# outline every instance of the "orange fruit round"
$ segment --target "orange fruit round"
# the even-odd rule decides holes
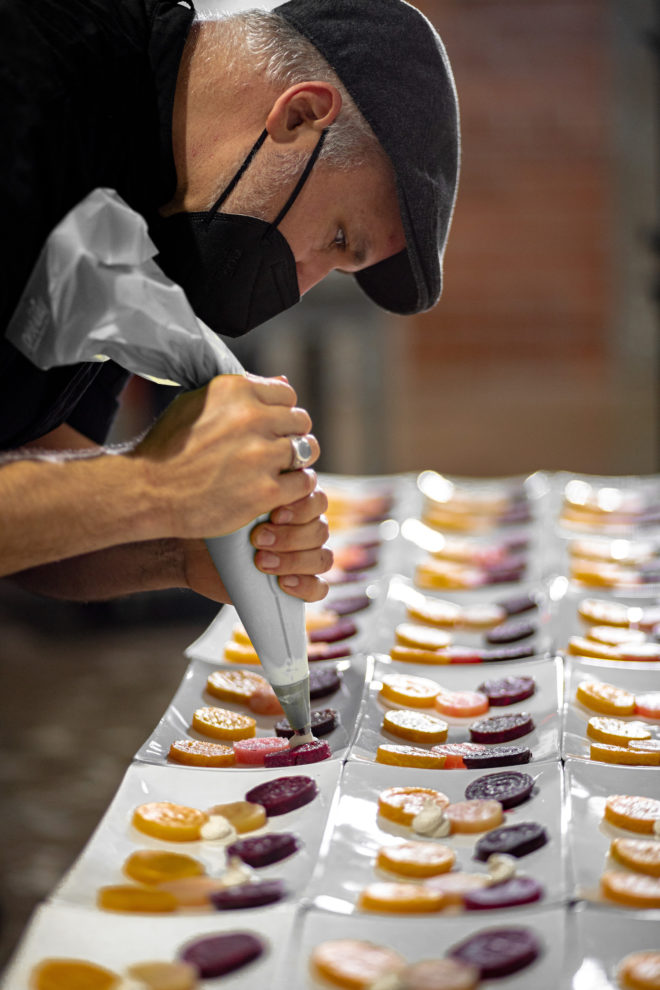
[[[187,963],[179,961],[177,962],[145,962],[132,965],[127,970],[127,974],[130,978],[146,985],[149,990],[194,990],[198,985],[198,972],[197,968]]]
[[[385,675],[382,681],[381,696],[382,698],[395,703],[413,707],[432,707],[435,697],[440,689],[438,684],[430,679],[399,674]]]
[[[601,891],[605,897],[624,905],[643,909],[660,908],[660,878],[650,876],[617,871],[608,871],[601,876]]]
[[[472,891],[490,885],[490,878],[484,874],[450,871],[450,872],[436,876],[425,881],[425,885],[433,889],[439,890],[444,896],[446,905],[462,905],[464,896]]]
[[[197,740],[186,739],[175,741],[171,744],[168,755],[168,759],[186,765],[208,767],[222,767],[235,766],[235,754],[232,748],[226,745]]]
[[[595,742],[590,745],[590,759],[597,761],[613,764],[635,766],[660,766],[660,750],[647,750],[639,749],[633,742],[628,746],[620,746],[604,743]]]
[[[628,606],[620,603],[597,599],[589,598],[583,600],[578,607],[578,614],[585,621],[591,624],[598,625],[627,626],[630,624],[630,614]]]
[[[460,623],[462,618],[462,609],[454,603],[426,597],[421,598],[414,603],[407,606],[407,611],[410,618],[422,621],[431,625],[451,628]]]
[[[368,911],[403,913],[422,913],[440,911],[444,906],[445,898],[442,892],[419,884],[396,882],[376,882],[363,889],[358,900],[358,906],[362,909]]]
[[[634,714],[635,705],[635,697],[631,692],[607,683],[596,681],[584,681],[578,685],[576,692],[576,699],[587,708],[605,715],[622,716]]]
[[[413,647],[400,644],[395,644],[390,651],[390,656],[393,661],[409,663],[416,663],[434,665],[449,664],[451,661],[451,655],[445,650],[432,650]]]
[[[196,710],[193,715],[192,722],[192,728],[201,733],[217,738],[235,740],[254,737],[256,733],[256,721],[251,717],[243,714],[212,706],[208,706]]]
[[[651,840],[616,838],[612,842],[610,848],[610,855],[623,865],[635,871],[660,878],[660,842]]]
[[[83,960],[64,958],[46,958],[35,966],[31,973],[30,990],[111,990],[120,983],[119,976],[104,968]]]
[[[449,804],[445,811],[445,815],[450,822],[453,833],[471,833],[487,831],[500,825],[504,820],[502,804],[494,800],[474,799]]]
[[[268,686],[268,681],[260,674],[252,671],[240,670],[216,670],[211,673],[207,679],[206,690],[214,696],[222,700],[246,704],[257,688]]]
[[[392,744],[382,744],[377,748],[376,762],[390,765],[399,766],[436,769],[443,769],[446,761],[445,756],[433,753],[420,747]]]
[[[425,624],[402,622],[395,629],[395,638],[397,643],[405,646],[434,651],[443,649],[451,643],[452,639],[451,635],[443,629]]]
[[[229,821],[239,834],[245,833],[260,828],[266,824],[267,818],[265,808],[257,803],[245,801],[236,801],[214,806],[207,811],[211,815],[223,816]]]
[[[464,963],[459,960],[447,957],[443,958],[422,960],[409,966],[402,972],[401,977],[406,990],[477,990],[480,983],[480,972],[478,968],[470,964]]]
[[[157,884],[172,879],[206,874],[205,866],[199,861],[187,855],[174,852],[147,849],[134,851],[124,862],[123,871],[130,879],[142,884]]]
[[[623,990],[660,990],[660,951],[649,950],[633,953],[627,956],[620,962],[617,975]]]
[[[461,691],[448,691],[440,688],[433,705],[440,713],[449,717],[466,718],[480,715],[486,713],[489,709],[490,705],[488,697],[481,692],[465,690]]]
[[[321,943],[312,950],[310,961],[313,972],[337,986],[351,990],[366,990],[378,977],[399,972],[405,965],[405,959],[392,949],[380,946],[370,942],[350,939],[338,939]]]
[[[447,738],[449,726],[446,722],[422,711],[413,711],[405,709],[397,709],[386,712],[383,721],[382,730],[411,742],[432,744],[444,742]]]
[[[587,736],[599,742],[607,743],[616,746],[626,746],[632,741],[644,741],[651,738],[651,733],[643,723],[634,721],[628,722],[610,717],[600,716],[593,716],[589,721],[587,727]]]
[[[377,857],[377,866],[382,869],[405,876],[414,877],[427,877],[446,872],[453,867],[455,860],[455,854],[449,847],[440,843],[430,842],[413,841],[400,844],[382,847],[379,851]]]
[[[587,638],[596,642],[615,647],[625,643],[640,643],[645,641],[646,637],[644,632],[640,630],[623,627],[605,626],[594,626],[589,629],[586,634]]]
[[[226,886],[220,878],[208,876],[198,876],[194,877],[183,877],[162,882],[158,886],[158,890],[162,891],[175,898],[178,907],[208,907],[210,903],[210,895],[215,892],[221,890]]]
[[[250,644],[230,640],[225,645],[223,655],[225,660],[230,662],[259,665],[260,661],[254,647]]]
[[[97,904],[101,909],[122,912],[155,913],[168,913],[176,910],[179,905],[173,894],[157,888],[126,885],[114,885],[100,888],[97,893]]]
[[[413,786],[390,787],[381,792],[378,799],[378,810],[382,816],[397,823],[409,826],[425,805],[429,801],[441,809],[445,809],[449,803],[449,798],[443,793],[433,789]]]
[[[193,841],[200,838],[200,829],[208,820],[208,815],[204,812],[194,808],[167,802],[150,802],[139,806],[134,810],[132,822],[135,828],[150,836],[168,841]]]
[[[620,795],[612,795],[607,798],[604,811],[604,816],[607,821],[621,828],[641,833],[653,834],[654,822],[660,818],[660,800],[642,796]]]

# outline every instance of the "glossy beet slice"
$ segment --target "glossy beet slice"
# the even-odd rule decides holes
[[[495,627],[487,632],[485,637],[487,642],[494,645],[504,645],[518,641],[527,638],[536,632],[536,624],[525,619],[513,618]]]
[[[311,711],[311,731],[314,736],[322,736],[330,732],[336,727],[337,721],[337,714],[336,710],[329,708]],[[279,721],[275,724],[275,731],[277,736],[287,738],[291,738],[295,732],[286,718]]]
[[[245,794],[245,800],[253,803],[260,804],[265,808],[268,816],[283,814],[309,803],[318,794],[318,787],[312,778],[300,775],[294,776],[279,777],[256,786]]]
[[[317,667],[310,669],[310,699],[323,697],[332,693],[340,687],[341,681],[341,675],[336,667],[329,666],[325,667]]]
[[[514,825],[504,826],[491,830],[480,838],[475,846],[475,858],[485,862],[491,854],[502,853],[517,857],[521,857],[539,848],[548,842],[549,838],[546,829],[537,822],[522,822]]]
[[[268,768],[287,767],[295,766],[296,762],[294,750],[288,748],[284,750],[267,754],[264,758],[264,767]]]
[[[295,761],[295,765],[304,765],[322,761],[329,758],[332,754],[329,744],[323,740],[314,740],[314,741],[302,744],[296,747],[294,751]]]
[[[511,676],[498,679],[486,680],[476,689],[487,696],[491,706],[505,706],[522,701],[534,694],[536,687],[534,679],[529,676]]]
[[[506,771],[500,773],[490,774],[477,778],[468,785],[465,791],[465,799],[470,800],[477,799],[496,800],[500,802],[505,809],[516,806],[528,799],[534,787],[534,779],[528,774],[515,771]]]
[[[506,908],[534,902],[541,899],[544,894],[544,889],[534,878],[526,876],[514,876],[508,880],[491,886],[479,888],[464,894],[463,899],[464,906],[470,910],[480,910]]]
[[[533,641],[527,644],[514,646],[501,646],[483,650],[483,661],[503,661],[521,659],[534,656],[536,649],[535,643]]]
[[[532,717],[527,713],[522,712],[502,715],[490,716],[480,719],[471,726],[469,731],[472,741],[479,743],[503,743],[523,736],[533,731],[534,725]]]
[[[328,606],[337,614],[342,616],[364,610],[372,604],[372,599],[365,594],[357,594],[359,595],[348,596],[331,600]]]
[[[324,642],[310,643],[308,647],[308,662],[337,659],[351,655],[351,646],[343,641],[335,643]]]
[[[518,971],[533,962],[541,952],[541,947],[537,937],[532,930],[520,927],[486,929],[468,938],[450,949],[448,955],[477,967],[483,979],[503,977]]]
[[[270,833],[263,835],[241,839],[228,846],[226,852],[228,857],[236,856],[248,865],[256,868],[265,866],[279,861],[291,855],[299,849],[299,842],[296,836],[290,833]]]
[[[264,950],[264,943],[256,936],[249,932],[234,931],[202,938],[184,947],[180,954],[180,958],[196,967],[202,979],[211,979],[232,972],[260,956]]]
[[[356,634],[357,630],[357,626],[352,620],[345,618],[340,618],[334,625],[312,630],[308,634],[309,641],[313,643],[318,642],[322,642],[331,643],[340,641]]]
[[[528,747],[522,746],[510,746],[497,745],[484,748],[483,752],[475,752],[463,756],[466,769],[484,769],[490,767],[498,767],[525,764],[530,762],[532,753]]]
[[[506,598],[496,603],[505,610],[509,616],[517,615],[537,608],[538,604],[534,596],[530,594],[524,594]]]
[[[286,895],[286,890],[282,881],[278,879],[261,881],[234,885],[212,893],[210,899],[213,905],[219,910],[243,909],[257,907],[276,902],[282,899]]]

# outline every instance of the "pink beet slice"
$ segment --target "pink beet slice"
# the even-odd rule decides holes
[[[499,801],[504,809],[516,806],[528,799],[534,787],[534,779],[528,774],[515,771],[506,771],[500,773],[490,774],[477,778],[468,785],[465,791],[465,798],[469,800],[478,799]]]
[[[268,834],[240,839],[228,846],[226,852],[228,857],[237,856],[248,865],[257,868],[269,865],[279,861],[291,855],[299,849],[299,842],[296,836],[291,833],[268,833]]]
[[[329,745],[326,741],[320,740],[314,740],[314,741],[302,744],[296,747],[293,751],[296,765],[303,765],[321,761],[327,759],[331,756],[331,750]]]
[[[311,731],[314,736],[321,736],[330,732],[335,728],[337,721],[337,711],[331,708],[325,708],[327,709],[311,710]],[[289,739],[293,736],[294,732],[287,718],[279,720],[275,725],[275,733],[279,736]]]
[[[491,706],[504,706],[522,701],[534,694],[536,686],[533,678],[529,676],[511,676],[498,679],[487,680],[476,689],[488,697]]]
[[[357,630],[357,626],[351,619],[345,618],[340,618],[334,625],[319,629],[311,630],[308,634],[310,642],[322,642],[333,643],[350,637],[356,634]]]
[[[264,765],[265,755],[288,749],[288,742],[276,735],[275,737],[255,737],[242,740],[237,740],[232,744],[238,762],[245,764],[252,765]]]
[[[269,817],[286,813],[311,802],[318,792],[318,787],[312,778],[301,775],[293,776],[279,777],[256,786],[248,791],[245,796],[246,801],[263,805]]]
[[[473,741],[479,743],[503,743],[523,736],[533,731],[534,725],[532,717],[527,713],[522,712],[503,715],[489,716],[479,720],[470,727],[470,736]]]
[[[260,956],[264,950],[264,943],[256,936],[250,932],[235,931],[205,937],[194,942],[183,948],[180,954],[180,958],[196,967],[202,979],[211,979],[232,972]]]
[[[243,909],[263,906],[280,900],[285,896],[286,892],[283,882],[278,879],[261,881],[234,885],[212,893],[210,897],[212,904],[219,910]]]
[[[320,698],[332,693],[340,687],[341,679],[341,675],[335,666],[329,666],[325,667],[317,667],[310,669],[310,698]]]
[[[498,884],[473,890],[465,894],[463,898],[464,906],[469,910],[482,910],[512,907],[534,902],[541,899],[544,893],[543,887],[532,877],[524,876],[514,876],[508,880]]]
[[[531,929],[520,927],[486,929],[466,939],[449,950],[449,955],[477,967],[484,979],[502,977],[516,972],[532,963],[540,953],[541,947],[537,937]]]

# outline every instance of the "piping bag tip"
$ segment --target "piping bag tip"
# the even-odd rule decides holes
[[[311,725],[309,723],[301,729],[295,729],[293,735],[289,740],[289,747],[292,749],[305,743],[309,743],[314,741],[314,737],[311,731]]]

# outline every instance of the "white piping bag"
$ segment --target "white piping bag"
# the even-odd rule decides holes
[[[153,260],[157,250],[149,238],[145,221],[111,189],[96,189],[63,219],[46,242],[8,328],[6,337],[40,369],[83,362],[112,360],[133,374],[190,389],[201,387],[218,373],[245,374],[244,370],[227,346],[194,314],[181,288],[168,279]],[[264,673],[274,689],[295,733],[291,745],[311,740],[309,683],[304,602],[281,591],[276,578],[255,568],[249,535],[254,522],[233,533],[206,540],[207,547],[261,661]]]

